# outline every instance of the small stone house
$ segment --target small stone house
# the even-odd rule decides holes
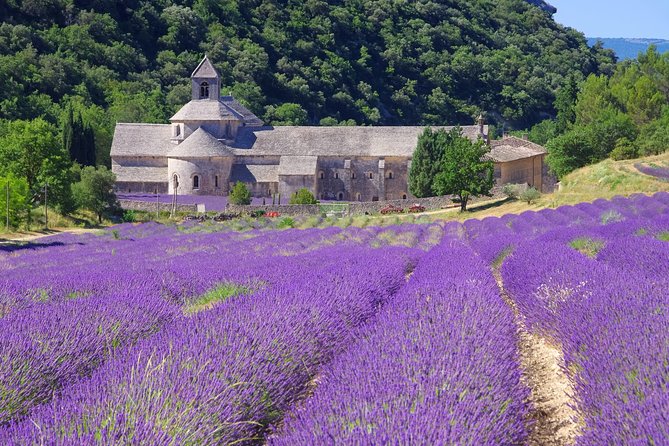
[[[507,184],[527,184],[542,192],[544,191],[545,175],[545,168],[544,159],[547,152],[545,148],[537,144],[531,142],[523,138],[519,138],[505,135],[501,140],[494,140],[490,142],[491,150],[490,154],[495,163],[495,180],[498,185]]]
[[[249,110],[231,96],[220,96],[220,76],[206,55],[191,75],[192,99],[173,116],[167,124],[117,123],[111,148],[112,168],[117,177],[117,190],[128,193],[174,193],[186,195],[227,195],[235,181],[246,183],[254,197],[272,197],[275,193],[287,198],[301,188],[308,188],[317,198],[325,200],[370,201],[411,198],[408,188],[408,177],[412,156],[424,126],[369,127],[267,126]],[[492,143],[492,156],[495,161],[498,182],[527,182],[533,185],[542,185],[541,167],[544,152],[527,141],[506,138],[504,144]],[[463,135],[473,140],[480,138],[488,141],[488,127],[481,118],[477,125],[462,126]]]

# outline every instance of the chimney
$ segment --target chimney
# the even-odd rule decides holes
[[[529,139],[529,137],[528,133],[523,133],[522,135],[522,139],[526,141],[530,140]]]
[[[485,120],[482,114],[482,113],[478,116],[477,120],[479,127],[479,131],[482,136],[484,135],[484,130]]]

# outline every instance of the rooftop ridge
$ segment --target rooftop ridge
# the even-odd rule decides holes
[[[170,124],[166,123],[142,123],[122,122],[116,122],[117,127],[118,126],[170,126]]]

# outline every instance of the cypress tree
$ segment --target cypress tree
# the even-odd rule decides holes
[[[63,137],[63,150],[70,155],[70,160],[75,160],[76,154],[73,150],[74,128],[73,110],[71,106],[68,106],[65,119],[63,126],[62,139]]]
[[[433,132],[431,128],[426,128],[419,137],[416,149],[413,155],[409,175],[409,189],[412,194],[419,198],[433,196],[432,186],[436,175],[439,169],[440,154],[437,140],[440,136],[439,131]]]

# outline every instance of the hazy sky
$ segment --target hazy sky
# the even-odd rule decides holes
[[[589,37],[637,37],[669,39],[669,0],[634,0],[630,1],[618,0],[547,0],[558,9],[558,13],[553,17],[559,22],[583,32]]]

